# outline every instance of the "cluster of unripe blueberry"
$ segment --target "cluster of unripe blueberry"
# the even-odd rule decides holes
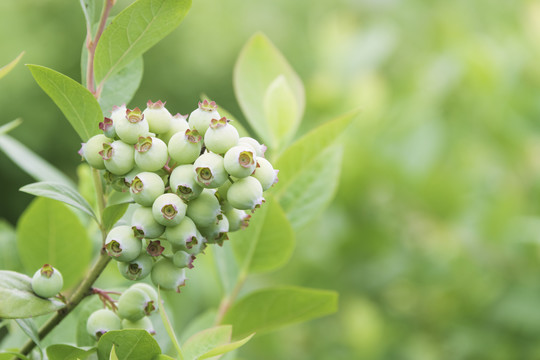
[[[104,177],[108,184],[118,191],[129,191],[132,199],[137,204],[129,224],[117,226],[110,231],[105,240],[105,246],[109,255],[118,261],[118,267],[123,276],[131,280],[139,280],[151,274],[152,282],[164,289],[178,291],[185,283],[185,269],[193,267],[193,260],[209,244],[223,244],[228,232],[236,231],[246,226],[250,216],[247,212],[260,206],[264,200],[263,193],[277,181],[277,172],[264,157],[265,146],[250,137],[240,137],[237,130],[228,119],[219,115],[215,102],[205,100],[188,116],[177,115],[172,116],[161,101],[154,103],[149,101],[145,110],[115,107],[110,117],[99,124],[104,133],[92,137],[82,147],[80,153],[90,166],[104,171]]]

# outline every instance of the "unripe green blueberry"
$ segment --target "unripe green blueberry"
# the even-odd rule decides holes
[[[230,180],[227,180],[226,182],[217,189],[216,196],[217,196],[220,203],[221,204],[227,201],[227,194],[228,190],[232,184]],[[222,211],[224,211],[224,209],[222,206]]]
[[[150,298],[154,303],[156,307],[158,303],[158,295],[155,289],[150,285],[143,282],[139,282],[130,286],[130,288],[134,288],[139,289],[145,292]]]
[[[165,230],[165,226],[161,225],[154,219],[152,209],[151,207],[138,206],[133,213],[131,222],[132,228],[136,236],[140,238],[145,238],[152,239],[157,238],[163,234]]]
[[[185,215],[187,206],[179,196],[175,194],[171,193],[166,193],[159,196],[154,202],[152,206],[153,217],[156,221],[162,225],[167,226],[172,226],[177,225],[181,222]]]
[[[186,120],[189,115],[182,115],[178,113],[172,117],[171,122],[171,126],[168,132],[164,133],[159,136],[167,145],[174,134],[178,133],[182,133],[184,134],[189,128],[188,122]]]
[[[240,144],[245,144],[251,146],[255,151],[255,155],[258,157],[264,157],[265,152],[267,148],[266,147],[265,145],[261,145],[256,139],[249,137],[241,137],[238,142],[240,146]]]
[[[264,158],[258,156],[256,160],[257,164],[255,170],[252,175],[255,178],[259,181],[264,191],[268,190],[271,186],[277,183],[278,179],[277,175],[279,170],[275,170],[270,162]]]
[[[118,315],[123,319],[127,319],[131,321],[136,321],[151,314],[156,308],[157,304],[156,305],[144,290],[130,287],[122,293],[118,301],[117,308],[118,306]]]
[[[165,104],[159,100],[154,103],[150,99],[147,103],[147,108],[142,112],[149,125],[149,131],[154,133],[159,134],[165,133],[170,130],[171,126],[172,116],[169,111],[165,108]]]
[[[197,236],[198,231],[196,226],[194,222],[186,215],[179,224],[175,226],[171,226],[167,227],[164,234],[166,238],[172,245],[174,249],[188,249],[197,244],[199,240]]]
[[[103,144],[112,142],[112,139],[102,134],[98,134],[90,138],[87,143],[83,143],[80,153],[90,166],[96,169],[105,169],[105,166],[103,158],[100,153],[103,149]]]
[[[152,240],[154,241],[150,241],[146,248],[146,252],[149,256],[154,257],[160,256],[164,251],[165,249],[161,244],[162,240]],[[167,241],[163,241],[164,243]]]
[[[220,119],[212,119],[209,127],[204,136],[204,142],[207,149],[215,153],[220,154],[226,153],[229,149],[238,144],[239,136],[238,132],[234,126],[229,124],[229,120],[224,117]]]
[[[199,102],[198,107],[190,114],[189,119],[189,124],[190,128],[195,129],[203,136],[204,136],[209,126],[212,119],[220,119],[221,117],[217,111],[217,104],[213,101],[204,100],[203,103]]]
[[[252,174],[255,169],[256,165],[255,157],[254,152],[251,147],[244,144],[235,146],[228,150],[224,157],[224,165],[225,169],[230,175],[235,177],[240,178],[246,177]]]
[[[202,227],[200,230],[203,235],[207,240],[207,243],[211,244],[215,243],[222,247],[224,241],[228,239],[227,233],[229,229],[229,222],[226,216],[221,215],[217,223],[213,223],[206,227]]]
[[[139,108],[136,108],[132,110],[126,110],[126,115],[122,117],[120,116],[118,117],[118,121],[115,122],[115,129],[118,136],[121,140],[128,144],[133,145],[138,141],[139,137],[143,136],[147,136],[149,133],[149,126],[147,122]]]
[[[130,172],[134,166],[134,148],[120,140],[118,140],[111,143],[107,143],[103,144],[103,149],[100,153],[104,161],[105,167],[108,171],[115,175],[124,175]]]
[[[152,322],[149,317],[144,317],[136,321],[131,321],[127,319],[123,319],[121,323],[122,325],[122,329],[137,329],[146,330],[149,334],[154,335],[156,334]]]
[[[103,131],[104,135],[112,139],[116,137],[116,132],[114,126],[113,120],[110,118],[104,117],[104,121],[99,123],[99,129]]]
[[[264,200],[262,195],[263,191],[261,184],[256,178],[249,176],[238,180],[232,184],[227,193],[227,200],[235,209],[246,210],[253,209],[261,205]]]
[[[200,154],[202,147],[202,136],[195,130],[188,129],[183,133],[179,132],[172,136],[168,143],[168,152],[172,160],[180,164],[191,164],[197,159]]]
[[[141,252],[142,248],[142,241],[136,237],[131,227],[126,225],[121,225],[111,229],[105,240],[105,246],[109,256],[118,261],[125,262],[129,262],[135,260]]]
[[[146,206],[151,206],[157,198],[165,192],[165,186],[161,177],[155,173],[151,172],[141,172],[134,178],[131,184],[130,189],[131,196],[134,201],[141,205]]]
[[[153,264],[152,257],[144,252],[142,252],[137,258],[129,262],[118,262],[118,269],[122,276],[129,280],[139,280],[145,278],[151,271]]]
[[[195,243],[192,240],[192,244],[194,243],[194,245],[189,248],[184,248],[182,249],[180,248],[176,250],[181,250],[195,256],[201,253],[203,253],[207,246],[207,241],[202,235],[200,232],[197,232],[197,238],[196,236],[197,241]]]
[[[196,178],[196,180],[202,187],[209,188],[217,188],[225,183],[229,177],[225,170],[223,157],[214,153],[209,152],[201,155],[196,159],[193,165]]]
[[[48,264],[46,264],[35,272],[31,281],[31,286],[34,293],[39,296],[45,298],[49,298],[54,296],[58,294],[61,290],[63,286],[63,278],[60,272],[55,268]]]
[[[141,170],[148,171],[156,171],[164,167],[168,159],[168,151],[167,146],[161,139],[149,136],[150,137],[140,137],[135,147],[134,158],[136,164]]]
[[[180,287],[184,286],[186,278],[185,275],[185,269],[176,267],[170,259],[166,258],[162,258],[156,262],[152,270],[151,275],[152,282],[157,286],[159,286],[163,289],[168,290],[175,290],[176,292],[180,292]]]
[[[201,193],[203,188],[197,183],[195,179],[193,165],[189,164],[187,165],[181,165],[176,167],[172,172],[169,179],[170,187],[172,192],[174,192],[184,200],[187,201],[191,200],[197,197]]]
[[[195,199],[189,202],[189,205],[187,211],[187,216],[199,227],[205,227],[209,226],[213,223],[217,223],[218,217],[221,213],[221,208],[214,191],[209,189],[204,189],[200,195]]]
[[[88,333],[95,338],[99,339],[104,334],[109,331],[117,330],[121,330],[122,326],[121,323],[121,319],[112,311],[108,309],[101,309],[92,313],[87,320],[87,324],[86,328]]]
[[[195,256],[188,253],[184,251],[180,250],[175,253],[173,257],[173,262],[176,267],[181,268],[187,268],[192,269],[193,267],[193,261],[195,260]]]
[[[229,232],[234,232],[238,230],[246,228],[248,226],[251,215],[247,214],[246,211],[237,209],[231,207],[223,212],[229,221]]]

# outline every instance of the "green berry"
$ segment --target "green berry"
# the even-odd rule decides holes
[[[129,262],[118,262],[118,269],[122,276],[129,280],[139,280],[145,278],[151,271],[153,264],[152,257],[144,252],[142,252],[137,258]]]
[[[161,245],[161,241],[159,240],[153,240],[155,241],[150,241],[146,249],[146,253],[152,257],[156,257],[161,255],[164,252],[165,248]]]
[[[187,201],[191,200],[197,197],[201,193],[203,188],[196,182],[194,174],[193,165],[189,164],[187,165],[181,165],[176,167],[172,172],[169,179],[171,191],[175,192],[179,196],[184,200]]]
[[[99,122],[99,129],[103,131],[104,135],[112,139],[116,137],[116,132],[114,126],[113,120],[110,118],[105,117],[103,122]]]
[[[185,133],[189,128],[188,122],[186,120],[188,116],[186,115],[182,115],[178,113],[172,117],[171,122],[171,126],[168,132],[160,134],[160,138],[166,143],[168,144],[173,135],[177,133],[181,133],[185,134]]]
[[[217,188],[225,183],[229,177],[225,170],[223,157],[214,153],[209,152],[201,155],[196,159],[193,165],[196,178],[196,180],[202,187],[209,188]]]
[[[154,219],[153,215],[152,208],[148,207],[138,206],[133,213],[131,222],[132,228],[135,232],[136,236],[140,238],[145,238],[152,239],[157,238],[162,235],[165,230],[165,226],[161,225]]]
[[[157,305],[153,301],[146,292],[140,289],[130,287],[122,293],[118,301],[118,315],[123,319],[127,319],[131,321],[137,321],[144,317],[149,315],[155,310]]]
[[[168,159],[168,151],[167,146],[161,139],[149,136],[150,137],[140,137],[135,147],[134,158],[136,164],[141,170],[148,171],[156,171],[164,167]]]
[[[173,248],[180,249],[186,249],[190,248],[194,245],[199,241],[197,235],[198,231],[196,226],[194,222],[186,215],[179,224],[175,226],[171,226],[167,227],[164,234],[167,240],[172,244]],[[191,205],[187,207],[189,211],[189,208]]]
[[[126,225],[121,225],[111,229],[105,240],[105,246],[109,256],[113,257],[115,260],[123,262],[129,262],[135,260],[141,252],[142,248],[142,241],[136,237],[131,227]]]
[[[105,167],[108,171],[115,175],[124,175],[130,172],[134,166],[134,148],[130,145],[120,140],[118,140],[111,143],[107,143],[103,144],[103,149],[100,153],[104,161]]]
[[[256,167],[255,157],[254,152],[251,147],[244,144],[240,144],[242,145],[235,146],[228,150],[224,157],[224,165],[225,169],[230,175],[235,177],[240,178],[246,177],[252,174]]]
[[[92,313],[87,320],[87,324],[86,328],[88,333],[99,340],[102,335],[109,331],[122,329],[121,320],[114,312],[108,309],[101,309]]]
[[[130,288],[136,288],[141,290],[145,292],[156,305],[158,304],[158,295],[155,289],[150,285],[143,282],[139,282],[130,286]]]
[[[175,253],[173,257],[173,262],[176,267],[181,268],[187,268],[192,269],[193,267],[193,261],[195,260],[195,256],[188,253],[180,250]]]
[[[82,144],[81,153],[83,157],[91,167],[101,170],[105,168],[104,160],[100,153],[103,149],[103,144],[112,142],[112,139],[102,134],[98,134],[90,138],[86,143]]]
[[[170,259],[166,258],[162,258],[155,264],[152,270],[151,277],[152,281],[156,286],[160,286],[162,289],[169,290],[175,290],[176,292],[180,292],[180,287],[184,286],[186,278],[185,275],[185,269],[176,267]]]
[[[263,191],[261,184],[256,178],[249,176],[238,180],[232,184],[227,193],[227,200],[235,209],[245,210],[254,209],[260,206],[264,200],[262,195]]]
[[[266,147],[265,145],[261,145],[256,139],[249,137],[241,137],[238,142],[240,144],[245,144],[251,146],[255,151],[255,155],[258,157],[264,157],[265,151],[266,151]]]
[[[190,114],[189,119],[189,125],[191,129],[196,129],[203,137],[209,126],[212,119],[220,119],[221,117],[217,111],[217,104],[213,101],[204,100],[203,103],[199,102],[198,107]]]
[[[133,180],[130,187],[130,191],[132,199],[139,204],[145,206],[151,206],[157,198],[165,192],[165,186],[161,177],[155,173],[151,172],[142,172],[137,175]]]
[[[136,108],[132,110],[126,110],[126,116],[119,116],[117,121],[115,121],[115,129],[118,136],[121,140],[128,144],[132,145],[136,143],[141,136],[147,136],[149,132],[149,126],[147,122],[139,108]]]
[[[214,243],[219,244],[217,245],[222,246],[224,241],[228,239],[227,233],[229,230],[229,222],[226,216],[222,215],[221,214],[221,218],[218,218],[218,221],[213,223],[206,227],[200,229],[203,236],[207,239],[207,243],[213,244]]]
[[[58,294],[61,290],[63,286],[63,278],[60,272],[55,268],[48,264],[44,264],[43,267],[36,271],[31,281],[31,286],[34,293],[39,296],[45,298],[49,298],[54,296]]]
[[[247,214],[244,210],[240,210],[231,207],[224,212],[225,217],[226,216],[229,221],[229,232],[234,232],[238,230],[246,228],[252,215]]]
[[[204,189],[202,193],[195,199],[189,202],[189,205],[187,209],[187,216],[199,227],[206,227],[218,221],[218,217],[221,213],[221,208],[214,191],[209,189]]]
[[[121,325],[122,323],[122,329],[138,329],[145,330],[152,335],[155,335],[156,333],[153,326],[152,322],[149,317],[144,317],[136,321],[131,321],[127,319],[122,320]]]
[[[154,202],[152,206],[152,210],[154,219],[160,224],[166,226],[171,226],[178,225],[184,217],[186,213],[187,206],[179,196],[175,194],[171,193],[166,193],[159,196]]]
[[[278,181],[277,175],[279,170],[275,170],[270,162],[264,158],[257,157],[256,162],[257,164],[255,170],[252,175],[255,178],[260,182],[264,192],[267,190]]]
[[[171,127],[172,116],[169,111],[165,108],[165,104],[159,100],[154,103],[150,99],[147,103],[147,108],[143,112],[144,117],[147,121],[149,125],[149,131],[157,134],[161,134],[165,133],[169,131]]]
[[[200,232],[197,232],[197,237],[193,239],[197,239],[197,241],[192,241],[191,244],[193,244],[191,247],[182,249],[180,248],[176,250],[182,250],[190,254],[195,256],[201,253],[203,253],[207,246],[207,242]]]
[[[200,154],[202,147],[202,136],[195,130],[188,129],[183,133],[179,132],[171,137],[168,143],[168,151],[171,159],[179,164],[191,164],[197,159]]]
[[[224,117],[220,119],[212,119],[209,127],[204,136],[204,142],[207,149],[218,154],[223,154],[229,150],[229,149],[238,144],[239,136],[238,132],[235,127],[229,124],[229,120]]]

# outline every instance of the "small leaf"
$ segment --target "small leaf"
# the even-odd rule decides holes
[[[251,219],[249,225],[246,229],[230,234],[231,238],[231,243],[242,270],[251,273],[256,273],[265,272],[277,269],[286,263],[289,259],[294,248],[294,233],[291,226],[278,202],[268,197],[267,203],[257,210]]]
[[[11,351],[0,351],[0,357],[3,359],[2,355],[13,355],[17,357],[17,359],[27,360],[31,360],[29,358],[22,354],[17,352]],[[11,359],[11,357],[8,358]]]
[[[7,133],[19,126],[22,122],[22,119],[16,119],[12,121],[1,126],[0,127],[0,135],[6,134]]]
[[[109,358],[109,360],[119,360],[117,355],[116,354],[115,347],[113,344]]]
[[[227,344],[219,346],[209,351],[198,358],[200,360],[205,359],[224,354],[231,351],[235,350],[247,343],[255,334],[254,333],[244,338],[234,342],[231,342]]]
[[[177,360],[172,357],[167,355],[162,354],[158,354],[160,355],[156,355],[153,359],[152,357],[152,360]]]
[[[22,265],[20,261],[19,256],[17,249],[16,238],[16,234],[15,230],[12,225],[3,219],[0,219],[0,269],[7,270],[18,271],[22,271]]]
[[[270,90],[270,93],[267,106],[271,106],[270,99],[274,100],[283,97],[283,86],[279,83],[284,80],[293,96],[292,100],[295,104],[295,119],[288,131],[295,131],[303,114],[305,103],[305,94],[303,84],[298,76],[280,52],[270,41],[267,37],[260,33],[253,36],[243,48],[235,65],[233,77],[234,90],[240,106],[250,125],[262,140],[269,146],[274,146],[272,129],[277,125],[270,125],[270,120],[266,115],[275,116],[268,108],[265,113],[265,99],[272,83],[280,76],[284,78],[272,87],[276,90]]]
[[[95,78],[97,83],[108,80],[112,76],[149,49],[171,32],[178,26],[191,6],[191,0],[138,0],[118,14],[104,32],[97,46],[95,56]]]
[[[37,83],[50,98],[54,101],[83,141],[87,140],[94,135],[100,133],[99,124],[103,119],[103,115],[100,107],[93,94],[79,83],[64,75],[51,69],[42,66],[34,65],[27,65]]]
[[[23,51],[13,60],[8,64],[1,68],[0,69],[0,79],[7,75],[17,64],[20,60],[24,54],[24,51]]]
[[[87,24],[87,26],[98,22],[100,18],[102,5],[103,1],[95,0],[80,0],[81,5]],[[92,29],[92,36],[94,36],[96,29]]]
[[[223,319],[222,324],[231,324],[233,328],[233,338],[240,338],[256,332],[260,334],[271,331],[286,325],[305,321],[333,313],[337,311],[337,293],[333,291],[320,290],[289,286],[259,290],[252,293],[239,300],[228,310]]]
[[[186,360],[196,360],[211,350],[219,346],[224,345],[229,343],[232,335],[232,328],[229,324],[224,326],[218,326],[203,330],[193,335],[184,343],[183,350],[183,355]]]
[[[62,273],[64,281],[64,289],[68,289],[82,278],[91,260],[91,242],[84,227],[77,216],[73,212],[60,202],[46,198],[36,198],[22,215],[17,226],[17,245],[22,263],[29,272],[34,272],[45,264],[50,264],[56,268]]]
[[[53,199],[61,201],[78,209],[88,214],[97,220],[92,208],[84,198],[75,190],[70,187],[63,185],[64,184],[49,181],[30,184],[22,187],[20,191],[34,195]]]
[[[42,349],[39,338],[38,330],[36,325],[33,319],[32,318],[28,318],[26,319],[15,319],[16,322],[26,335],[28,335],[31,340],[38,346],[41,351]]]
[[[60,344],[55,344],[47,347],[46,352],[49,360],[78,360],[76,359],[84,360],[96,352],[96,349],[94,348],[87,350],[75,347],[70,345]]]
[[[17,165],[34,179],[40,181],[53,181],[61,183],[75,189],[76,187],[72,180],[65,175],[46,161],[34,153],[21,143],[8,135],[2,135],[0,138],[0,149]]]
[[[156,355],[161,354],[161,350],[155,339],[145,330],[114,330],[106,333],[99,339],[97,349],[99,359],[108,359],[114,344],[116,355],[119,360],[152,360]]]
[[[109,205],[104,209],[102,217],[102,221],[104,229],[108,232],[115,225],[118,220],[120,220],[125,213],[130,203],[118,203],[120,204]]]
[[[64,304],[59,301],[52,299],[44,299],[35,295],[32,290],[31,283],[31,278],[23,274],[10,271],[0,270],[0,318],[13,319],[29,318],[54,312],[64,307]]]

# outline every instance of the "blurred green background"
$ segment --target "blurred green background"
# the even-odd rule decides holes
[[[143,107],[148,99],[166,101],[171,112],[185,114],[194,109],[202,91],[241,119],[232,86],[232,70],[240,49],[252,34],[261,30],[278,46],[306,85],[307,106],[301,132],[358,106],[363,112],[348,133],[341,184],[334,202],[321,218],[306,227],[297,237],[297,246],[291,263],[279,272],[255,280],[261,283],[292,284],[337,290],[340,294],[340,309],[337,314],[255,338],[239,353],[245,359],[540,359],[540,285],[539,274],[540,192],[540,98],[540,2],[522,0],[476,1],[322,0],[228,1],[194,0],[191,11],[179,28],[144,56],[145,72],[142,84],[131,106]],[[41,64],[80,80],[80,54],[85,34],[83,16],[77,1],[41,0],[0,1],[0,64],[6,64],[24,50],[23,63]],[[20,65],[0,83],[0,125],[21,116],[25,122],[11,134],[75,179],[75,168],[80,162],[78,137],[51,100],[40,90],[25,67]],[[14,224],[32,197],[17,190],[32,180],[0,153],[1,216]],[[188,319],[205,305],[216,305],[209,299],[177,317]],[[120,0],[116,8],[123,8],[129,1]]]

